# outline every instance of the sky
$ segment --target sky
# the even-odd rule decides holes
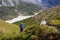
[[[60,5],[60,0],[41,0],[43,4],[49,7],[56,6],[56,5]]]

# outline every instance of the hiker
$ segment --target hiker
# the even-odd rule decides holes
[[[44,21],[41,21],[40,26],[42,26],[47,24],[46,20],[42,20]]]
[[[20,23],[20,31],[22,32],[24,28],[24,24],[22,23]]]

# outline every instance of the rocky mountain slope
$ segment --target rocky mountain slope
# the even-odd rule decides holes
[[[0,40],[39,40],[39,39],[42,40],[42,36],[45,37],[44,40],[48,40],[48,39],[51,39],[50,36],[54,37],[52,39],[54,39],[56,38],[59,39],[60,36],[59,35],[60,35],[59,33],[57,33],[57,31],[56,31],[58,29],[55,28],[47,25],[44,26],[34,25],[34,26],[25,27],[25,28],[23,32],[20,32],[20,30],[19,30],[19,26],[16,25],[15,24],[9,24],[1,20],[0,20]],[[44,35],[48,36],[48,37],[45,37]],[[53,33],[51,34],[51,33]],[[3,23],[3,24],[2,23]],[[48,31],[47,31],[48,30]],[[49,35],[49,36],[48,35]],[[57,37],[56,37],[57,36]]]
[[[56,1],[52,0],[45,0],[47,1],[43,0],[32,0],[34,1],[30,0],[26,1],[28,0],[0,0],[0,19],[7,20],[9,20],[14,18],[18,16],[19,15],[33,15],[35,13],[33,12],[38,12],[38,11],[47,9],[48,8],[56,6],[60,4],[59,0],[54,0]],[[6,9],[6,10],[5,11],[5,9]],[[12,13],[12,11],[13,11],[13,12]],[[7,15],[6,16],[6,14],[7,14]],[[12,15],[13,15],[13,16],[12,17]],[[8,18],[9,19],[7,19],[7,18]]]

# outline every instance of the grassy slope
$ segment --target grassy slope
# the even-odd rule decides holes
[[[60,29],[59,27],[60,26],[60,6],[56,6],[56,7],[52,8],[49,9],[49,10],[47,10],[41,13],[39,13],[38,15],[35,16],[35,17],[31,17],[31,18],[22,21],[19,21],[13,24],[15,24],[19,25],[20,24],[20,22],[23,22],[25,24],[25,29],[24,29],[24,32],[21,33],[21,35],[20,35],[20,40],[42,40],[41,38],[42,38],[42,35],[44,36],[45,35],[45,38],[43,38],[43,40],[55,40],[55,38],[56,38],[56,40],[60,40],[59,36],[60,37],[60,33],[58,35],[57,32],[55,30],[56,30],[54,27],[48,26],[46,24],[45,26],[39,26],[39,23],[41,22],[41,20],[43,20],[46,19],[49,24],[53,24],[53,25],[56,25],[56,27]],[[53,34],[50,34],[50,33],[53,33]],[[52,20],[54,21],[52,22]],[[49,33],[50,35],[48,35]],[[55,35],[54,37],[53,35]],[[52,39],[50,37],[52,37]],[[53,32],[54,32],[54,33]],[[56,32],[56,33],[55,32]],[[48,35],[48,36],[47,35]],[[57,36],[57,37],[56,37]]]
[[[16,37],[18,35],[19,31],[19,27],[18,26],[13,24],[9,24],[1,20],[0,21],[0,40],[2,38],[6,38],[4,40],[9,38]],[[4,30],[4,31],[3,32],[3,30]]]
[[[20,36],[20,40],[42,40],[42,34],[44,37],[44,35],[48,35],[50,33],[54,33],[50,35],[52,36],[54,39],[55,37],[54,35],[54,38],[52,35],[55,33],[56,35],[56,31],[55,31],[56,29],[46,25],[44,26],[40,26],[36,25],[36,26],[26,28],[24,31],[25,32],[22,32]],[[43,40],[51,40],[49,37],[51,36],[46,36],[46,38],[43,38]],[[59,39],[58,36],[57,34],[57,38]]]
[[[57,7],[51,8],[50,9],[45,11],[41,13],[40,13],[34,17],[28,19],[14,23],[15,24],[19,25],[21,23],[19,22],[23,22],[25,25],[25,27],[30,26],[39,25],[40,21],[44,19],[44,18],[49,22],[51,20],[57,19],[58,21],[60,18],[60,6],[55,6]]]

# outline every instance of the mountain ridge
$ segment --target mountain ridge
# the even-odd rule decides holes
[[[4,6],[16,6],[20,4],[20,2],[32,3],[36,5],[43,7],[41,8],[45,7],[49,8],[55,6],[60,5],[60,0],[0,0],[0,4],[2,4]]]

